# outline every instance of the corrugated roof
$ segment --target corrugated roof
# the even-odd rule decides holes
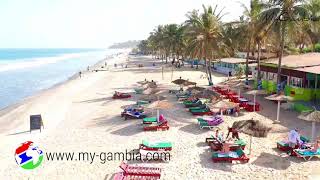
[[[290,55],[282,58],[282,66],[285,66],[294,68],[298,68],[312,66],[320,66],[320,53],[306,53],[308,54],[298,55]],[[273,59],[266,61],[265,62],[265,63],[276,64],[278,64],[278,58],[274,59]]]
[[[310,73],[316,74],[320,74],[320,66],[314,66],[310,67],[307,67],[294,69],[296,70],[305,72]]]
[[[242,63],[246,63],[246,59],[240,58],[222,58],[220,61],[222,62],[234,64]],[[249,63],[256,62],[255,60],[249,60]]]

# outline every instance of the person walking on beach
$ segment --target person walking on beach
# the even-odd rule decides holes
[[[83,72],[79,71],[79,78],[81,78],[82,73]]]

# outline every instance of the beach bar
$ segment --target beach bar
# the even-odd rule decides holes
[[[310,53],[302,55],[292,55],[282,58],[281,77],[281,89],[284,90],[285,95],[293,97],[296,101],[309,101],[313,100],[320,99],[320,53]],[[269,93],[276,93],[277,89],[277,75],[278,67],[277,69],[278,59],[272,59],[261,64],[260,68],[261,70],[262,84],[262,88],[266,90]],[[254,78],[257,79],[257,70],[255,70],[253,74]]]
[[[231,75],[232,76],[236,74],[237,68],[241,67],[239,66],[241,65],[245,65],[246,63],[246,59],[240,58],[222,58],[222,59],[216,62],[214,62],[213,67],[214,71],[227,75]],[[253,60],[249,60],[249,64],[255,63],[257,61]],[[250,67],[252,67],[251,65]]]

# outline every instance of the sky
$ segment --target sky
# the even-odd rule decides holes
[[[105,48],[116,42],[121,42],[129,40],[137,40],[146,39],[151,31],[160,24],[181,23],[186,20],[185,14],[194,9],[202,9],[202,4],[215,6],[217,4],[219,9],[223,9],[225,14],[223,21],[229,21],[237,19],[243,12],[240,2],[248,6],[250,0],[0,0],[0,48]]]

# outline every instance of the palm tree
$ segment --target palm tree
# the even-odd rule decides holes
[[[203,58],[205,62],[206,70],[208,77],[209,85],[212,85],[211,61],[216,59],[222,56],[223,51],[222,50],[226,47],[223,42],[222,26],[221,21],[221,15],[222,11],[217,12],[217,5],[214,9],[210,6],[206,7],[203,4],[203,11],[200,15],[197,11],[193,11],[187,14],[188,20],[185,22],[186,26],[186,34],[188,38],[188,48],[194,56],[197,56],[202,59]]]
[[[310,18],[310,22],[309,20],[304,27],[306,31],[306,32],[309,36],[312,43],[312,48],[314,52],[315,50],[315,44],[320,42],[320,35],[319,37],[320,31],[320,22],[319,24],[320,18],[320,0],[309,0],[304,6],[308,12]]]
[[[247,39],[247,43],[246,48],[247,46],[246,65],[246,82],[248,82],[249,66],[248,67],[250,52],[253,47],[253,51],[254,53],[256,49],[255,47],[255,43],[259,44],[258,45],[258,59],[257,57],[258,63],[258,75],[257,79],[259,83],[261,79],[260,70],[260,58],[261,42],[263,38],[265,35],[261,34],[262,28],[260,22],[259,16],[262,10],[262,5],[260,1],[258,0],[251,0],[250,3],[250,8],[247,7],[243,4],[241,5],[244,9],[243,15],[244,14],[243,20],[247,26],[246,31],[245,38]]]
[[[305,0],[270,0],[266,2],[264,2],[264,10],[261,14],[262,17],[268,25],[269,26],[275,26],[279,28],[280,36],[280,52],[278,64],[277,83],[277,92],[280,93],[281,75],[281,67],[282,59],[284,48],[285,38],[288,27],[294,28],[298,24],[293,20],[302,15],[305,15],[307,12],[305,8],[304,8],[302,4]]]

